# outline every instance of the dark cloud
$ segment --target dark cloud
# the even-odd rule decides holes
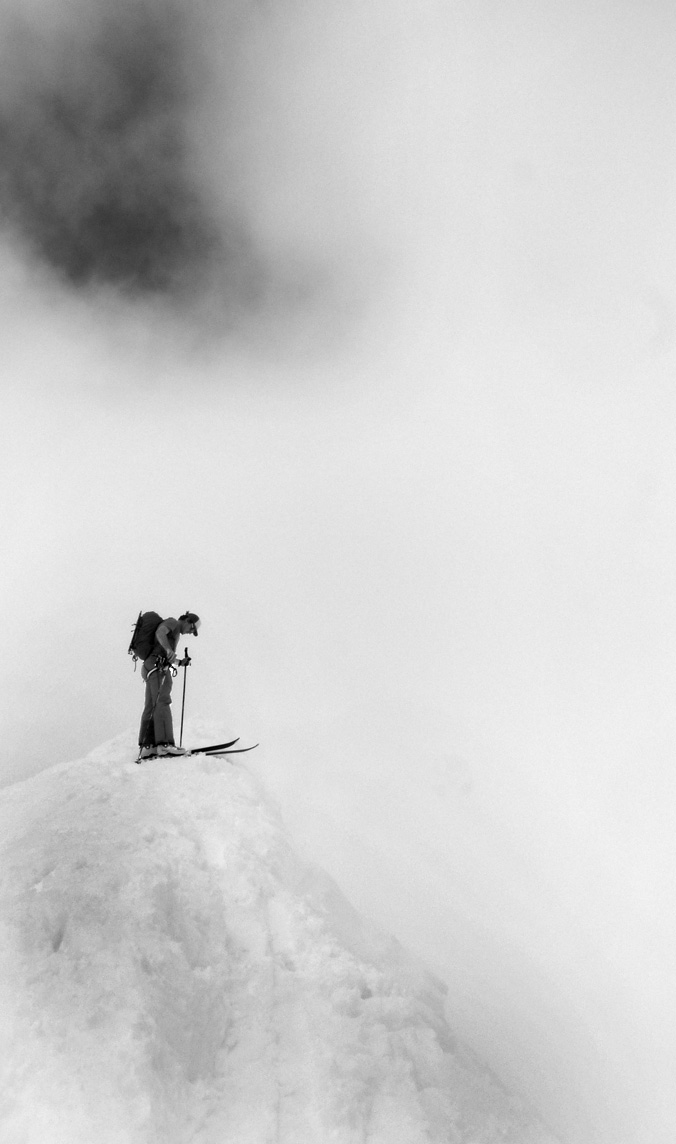
[[[324,356],[358,333],[389,266],[381,235],[386,214],[375,174],[362,154],[352,155],[352,139],[365,134],[371,97],[351,76],[337,85],[331,62],[341,43],[316,15],[321,9],[285,0],[275,5],[253,0],[0,0],[0,241],[8,255],[0,260],[0,274],[25,280],[30,295],[90,308],[110,327],[113,316],[164,344],[221,346],[223,337],[264,358]]]
[[[111,286],[131,295],[179,295],[229,273],[228,266],[242,268],[242,230],[234,221],[230,229],[211,218],[191,161],[188,126],[202,75],[196,39],[185,12],[171,2],[117,0],[103,10],[86,13],[65,9],[59,22],[50,26],[14,16],[5,35],[7,59],[0,88],[0,204],[3,220],[41,263],[72,287]]]

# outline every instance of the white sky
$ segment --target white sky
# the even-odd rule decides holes
[[[246,318],[224,333],[215,302],[208,316],[177,316],[56,290],[9,240],[2,262],[2,506],[4,630],[2,732],[4,781],[83,752],[137,721],[143,693],[123,652],[138,608],[202,615],[187,704],[264,743],[258,764],[309,849],[330,867],[349,894],[457,985],[461,1020],[561,1129],[583,1144],[666,1144],[674,1122],[673,862],[675,629],[674,222],[675,16],[667,4],[393,3],[240,8],[234,39],[209,26],[210,84],[194,115],[195,176],[218,215],[240,207],[278,284],[278,312]],[[283,306],[284,283],[301,300]]]

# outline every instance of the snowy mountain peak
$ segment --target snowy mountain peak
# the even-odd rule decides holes
[[[330,879],[297,858],[274,809],[243,765],[213,759],[159,760],[136,767],[130,736],[123,736],[76,763],[61,765],[3,791],[0,802],[2,906],[0,1138],[10,1144],[263,1144],[553,1144],[554,1139],[512,1100],[471,1054],[456,1043],[443,1014],[444,988],[411,957],[356,914]]]

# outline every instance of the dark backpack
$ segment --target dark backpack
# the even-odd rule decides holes
[[[134,628],[128,651],[135,661],[139,659],[143,661],[152,653],[155,643],[155,635],[158,627],[163,622],[163,618],[156,612],[150,611],[145,613],[140,612]]]

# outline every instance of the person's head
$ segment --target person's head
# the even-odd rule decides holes
[[[201,622],[199,617],[197,614],[190,612],[186,612],[179,617],[179,621],[181,625],[181,630],[182,634],[190,634],[197,636]]]

